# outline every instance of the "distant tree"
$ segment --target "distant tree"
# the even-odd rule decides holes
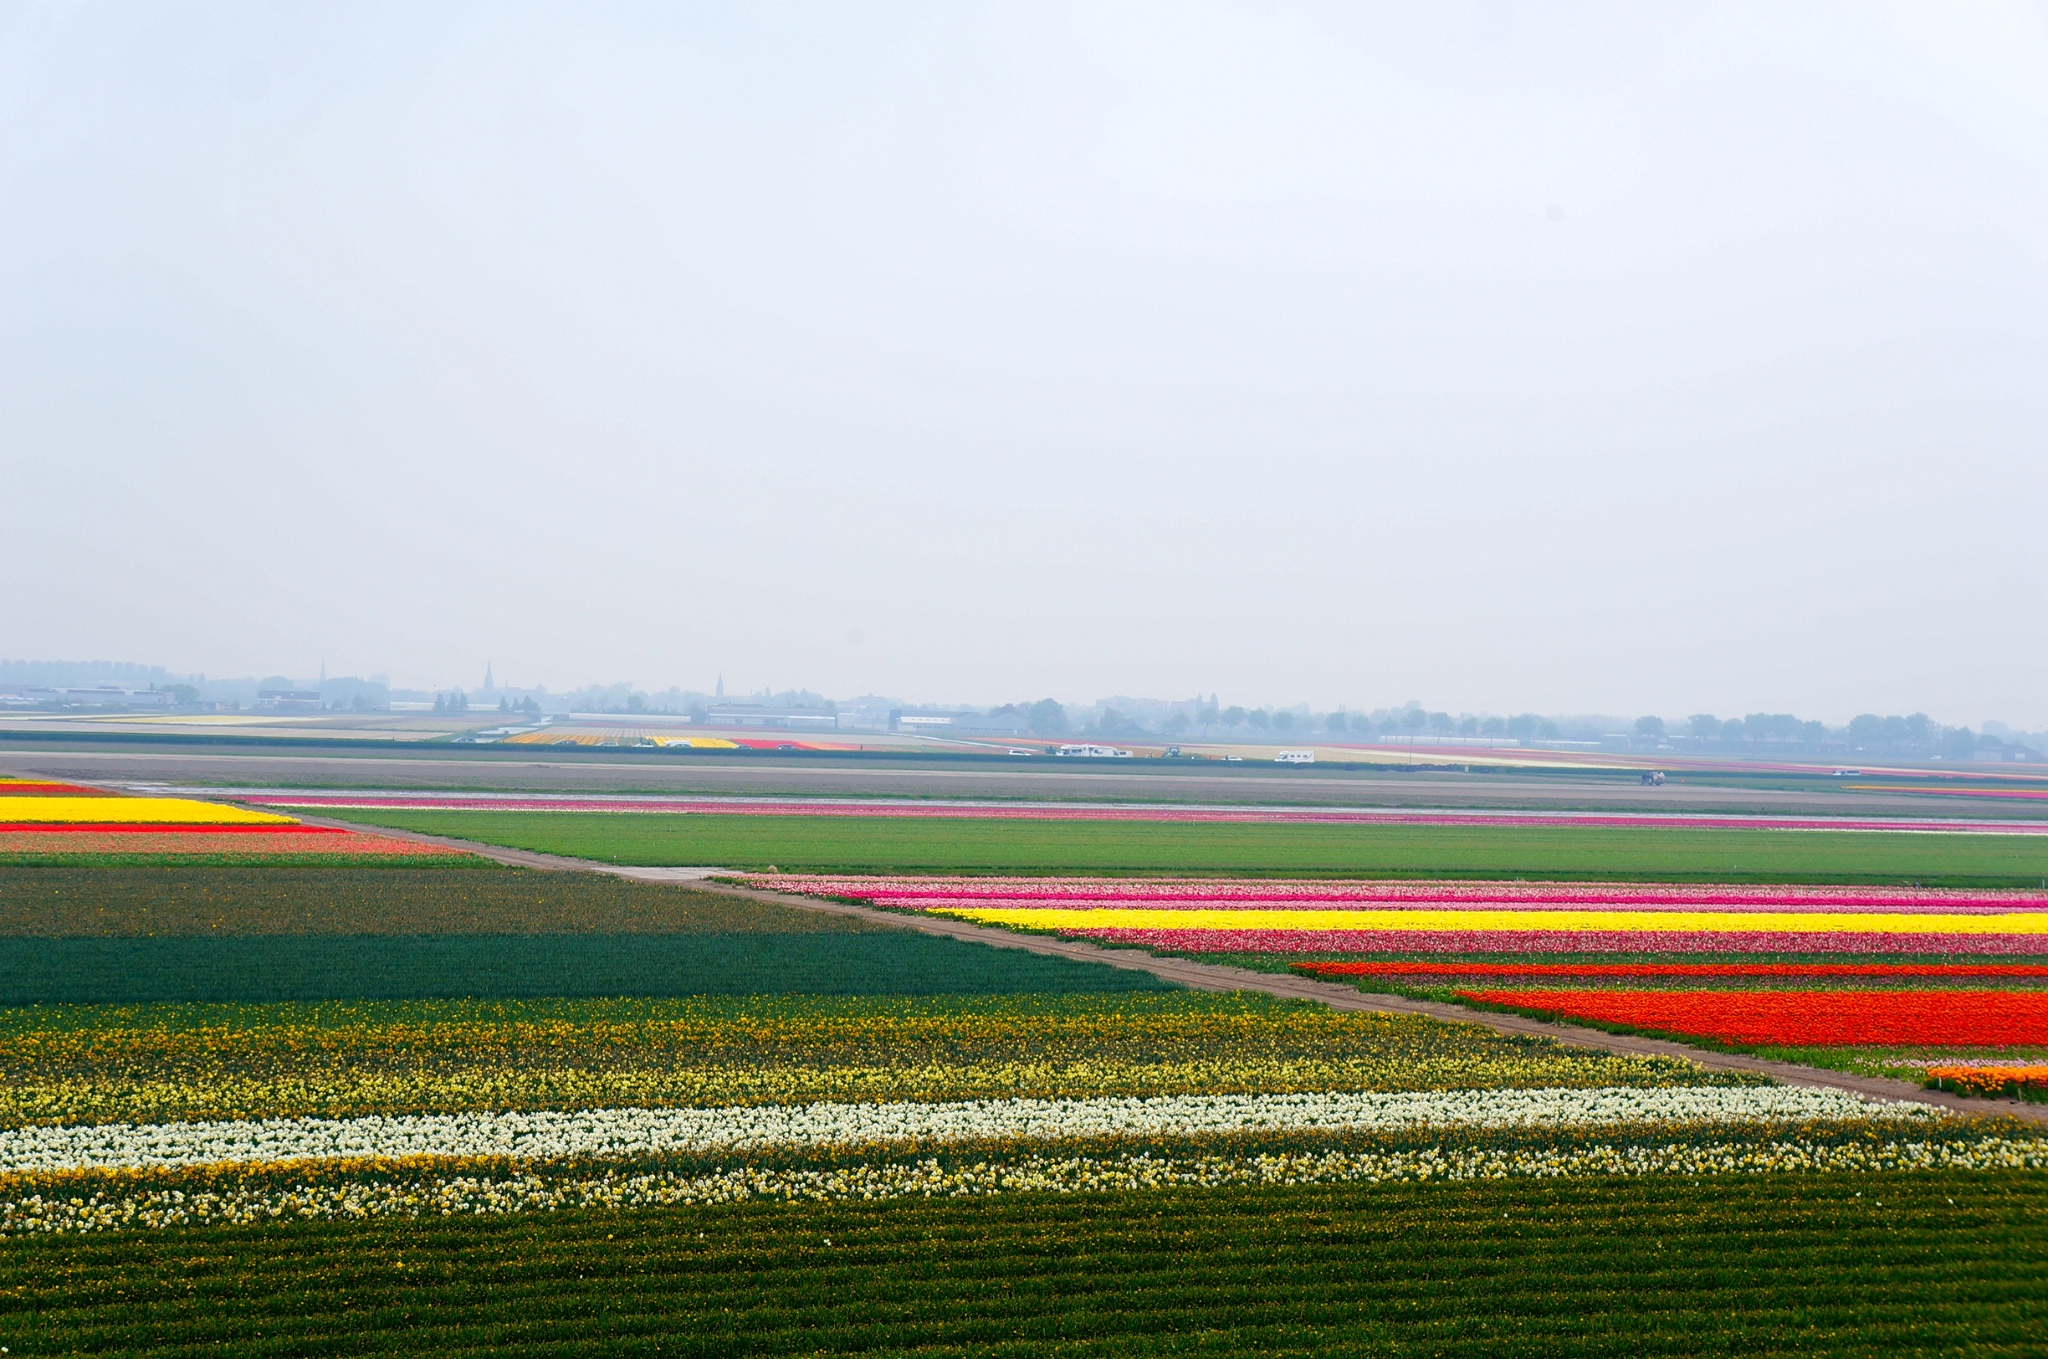
[[[1661,738],[1667,733],[1663,718],[1652,716],[1643,716],[1635,720],[1634,728],[1637,735],[1654,738]]]
[[[1192,720],[1186,711],[1176,711],[1167,720],[1164,725],[1164,729],[1167,734],[1174,736],[1180,736],[1189,730],[1192,725]]]
[[[1063,735],[1069,730],[1064,706],[1055,699],[1047,698],[1030,705],[1028,712],[1029,728],[1034,735],[1053,736]]]
[[[1946,759],[1965,760],[1973,758],[1979,745],[1976,733],[1966,727],[1944,729],[1939,742],[1940,752]]]
[[[1708,740],[1717,738],[1720,734],[1721,724],[1718,718],[1709,714],[1695,714],[1688,718],[1688,733],[1696,739]]]
[[[1481,733],[1490,737],[1501,737],[1507,735],[1508,729],[1508,723],[1506,719],[1499,717],[1488,717],[1481,724]]]
[[[1428,722],[1428,715],[1418,707],[1412,707],[1403,711],[1400,718],[1400,724],[1403,729],[1410,732],[1419,732],[1425,728]]]
[[[538,716],[540,712],[539,705],[533,696],[527,695],[519,706],[523,712],[530,716]]]
[[[1460,719],[1458,725],[1458,731],[1461,735],[1470,736],[1478,735],[1480,728],[1480,721],[1477,717],[1465,716]]]
[[[1743,722],[1744,733],[1750,740],[1772,740],[1781,741],[1798,739],[1801,731],[1801,724],[1795,716],[1788,714],[1771,714],[1758,713],[1748,715]]]
[[[1339,712],[1331,712],[1326,719],[1327,729],[1333,733],[1340,733],[1349,729],[1350,722],[1346,714]]]
[[[1220,720],[1227,730],[1233,730],[1238,726],[1246,722],[1248,715],[1245,709],[1241,706],[1233,705],[1223,710],[1220,714]]]
[[[1291,712],[1283,710],[1274,714],[1272,720],[1275,730],[1284,733],[1292,730],[1295,723],[1295,715]]]
[[[445,712],[447,708],[447,700],[445,695],[437,692],[435,696],[434,705],[434,712]]]
[[[1104,708],[1098,718],[1094,728],[1097,734],[1105,737],[1138,735],[1143,731],[1131,717],[1114,708]]]
[[[1537,734],[1541,719],[1533,714],[1522,714],[1507,718],[1505,725],[1506,735],[1518,740],[1533,739]]]
[[[1432,731],[1440,733],[1448,733],[1455,729],[1455,723],[1448,713],[1441,712],[1434,712],[1429,714],[1427,719],[1429,727]]]
[[[1262,731],[1268,728],[1271,722],[1271,715],[1265,709],[1254,709],[1249,712],[1246,719],[1249,725],[1253,730]]]

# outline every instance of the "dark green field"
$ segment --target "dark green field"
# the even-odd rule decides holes
[[[951,940],[743,897],[580,873],[552,873],[488,866],[459,872],[401,867],[210,866],[0,866],[0,1004],[192,1002],[785,994],[860,995],[1056,994],[1171,989],[1148,974]]]
[[[1428,1186],[1166,1191],[945,1201],[560,1213],[520,1217],[171,1231],[0,1242],[0,1336],[15,1355],[732,1354],[1016,1355],[1205,1354],[2038,1354],[2048,1329],[2048,1177],[2033,1173],[1933,1173],[1484,1182]]]
[[[713,865],[748,870],[1075,873],[1202,873],[1679,881],[1897,883],[1997,886],[2048,886],[2048,836],[1631,827],[1432,826],[1078,821],[837,816],[349,810],[351,820],[575,857],[644,865]]]
[[[925,995],[1105,992],[1174,989],[1150,974],[903,931],[866,934],[329,936],[325,935],[168,938],[0,939],[0,1005],[63,1003],[230,1002],[401,999],[813,994],[818,995]]]

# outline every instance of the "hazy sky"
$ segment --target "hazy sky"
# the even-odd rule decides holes
[[[1998,4],[879,5],[0,4],[0,656],[134,659],[220,674],[386,671],[402,683],[579,682],[795,687],[966,701],[1219,691],[1225,701],[1665,713],[1927,711],[1949,722],[2048,723],[2048,11]]]

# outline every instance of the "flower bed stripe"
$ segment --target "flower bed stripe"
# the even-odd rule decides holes
[[[198,821],[176,822],[108,822],[78,821],[74,822],[25,820],[21,821],[0,821],[0,834],[29,833],[44,835],[242,835],[256,837],[346,836],[364,834],[337,827],[313,826],[295,822],[217,823]],[[0,803],[0,811],[12,810]]]
[[[1627,978],[1640,977],[1909,979],[1972,978],[2048,978],[2048,965],[2030,964],[1687,963],[1536,963],[1421,961],[1316,961],[1291,964],[1295,970],[1322,976],[1457,976]]]
[[[1440,811],[1357,808],[1012,803],[807,799],[778,799],[492,794],[321,793],[238,789],[237,799],[257,805],[298,808],[709,813],[733,815],[903,817],[920,818],[1248,824],[1282,823],[1496,827],[1677,828],[1774,830],[1955,832],[1985,834],[2048,834],[2048,822],[1945,818],[1877,817],[1837,818],[1667,813],[1663,814]],[[772,748],[792,742],[764,740],[739,743]]]
[[[509,1173],[498,1167],[407,1166],[371,1179],[324,1178],[275,1185],[258,1169],[247,1179],[170,1188],[82,1185],[45,1192],[28,1188],[0,1198],[0,1237],[290,1222],[418,1219],[591,1208],[607,1210],[748,1202],[811,1203],[1034,1193],[1112,1193],[1169,1188],[1491,1181],[1524,1178],[1687,1176],[1953,1170],[2048,1170],[2048,1138],[1894,1139],[1878,1142],[1793,1138],[1642,1145],[1627,1142],[1528,1148],[1349,1149],[1246,1155],[1160,1155],[1150,1150],[1111,1156],[1024,1155],[949,1165],[936,1158],[816,1168],[746,1165],[699,1173],[666,1169]]]
[[[2031,1064],[2027,1065],[1955,1065],[1929,1066],[1926,1071],[1929,1085],[1934,1088],[1987,1097],[2048,1093],[2048,1065]]]
[[[1095,910],[1062,908],[945,908],[935,912],[987,924],[1047,930],[1122,929],[1313,931],[1441,932],[1474,931],[1724,934],[1728,933],[2048,936],[2048,911],[2007,911],[1994,914],[1877,912],[1775,912],[1438,909],[1264,910],[1255,912],[1209,909],[1110,908]]]
[[[1490,989],[1457,992],[1461,997],[1518,1009],[1744,1044],[1974,1046],[2048,1043],[2048,993],[2023,991],[1655,991]]]
[[[1621,906],[1636,910],[1811,911],[1959,912],[2048,910],[2048,891],[1779,885],[1596,883],[1519,883],[1443,880],[1318,881],[1314,880],[907,878],[753,874],[748,881],[765,889],[853,898],[905,909],[1035,908],[1051,902],[1065,908],[1239,909],[1248,910],[1357,903],[1391,906],[1426,905],[1437,909],[1599,906]]]
[[[1956,935],[1820,932],[1802,933],[1766,932],[1427,930],[1093,929],[1062,929],[1063,935],[1187,952],[1326,953],[1659,953],[1771,953],[1885,955],[2048,956],[2048,935]]]
[[[465,858],[468,852],[445,846],[367,834],[301,826],[269,827],[182,825],[134,827],[44,826],[0,827],[0,862],[33,859],[68,861],[109,858],[160,857],[190,859],[213,856],[261,856],[267,859],[317,857],[323,860],[358,857]]]
[[[271,825],[294,824],[294,817],[190,799],[141,797],[23,797],[7,799],[3,813],[9,824],[86,823],[133,825],[189,824],[194,823]]]
[[[1781,1087],[1618,1088],[1318,1094],[733,1107],[713,1109],[613,1109],[588,1111],[16,1128],[0,1133],[0,1173],[418,1157],[503,1157],[524,1160],[826,1147],[1258,1132],[1342,1132],[1414,1129],[1588,1128],[1632,1124],[1717,1124],[1774,1121],[1856,1121],[1878,1113],[1901,1119],[1937,1120],[1941,1111],[1917,1104],[1864,1102],[1840,1091]]]

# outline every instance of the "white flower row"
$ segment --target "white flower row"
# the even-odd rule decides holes
[[[616,1108],[582,1111],[40,1127],[0,1131],[0,1172],[176,1166],[218,1163],[268,1163],[303,1159],[496,1156],[529,1159],[1003,1139],[1053,1140],[1095,1136],[1445,1128],[1586,1127],[1631,1123],[1696,1123],[1940,1116],[1926,1105],[1867,1103],[1840,1091],[1785,1087],[1594,1088],[1590,1089],[1496,1089],[1438,1092],[1290,1094],[866,1104],[845,1103],[693,1109]]]
[[[617,1209],[734,1203],[749,1200],[818,1201],[981,1196],[1018,1192],[1112,1192],[1168,1188],[1453,1181],[1531,1177],[1685,1175],[1960,1169],[2048,1170],[2048,1140],[1981,1139],[1961,1142],[1891,1141],[1880,1144],[1782,1140],[1765,1143],[1618,1145],[1511,1150],[1475,1149],[1177,1158],[1140,1154],[1105,1157],[1027,1157],[947,1167],[935,1160],[819,1169],[735,1168],[706,1174],[613,1172],[562,1177],[434,1175],[409,1180],[100,1192],[88,1195],[40,1194],[0,1200],[0,1236],[268,1222],[469,1216],[579,1208]]]

